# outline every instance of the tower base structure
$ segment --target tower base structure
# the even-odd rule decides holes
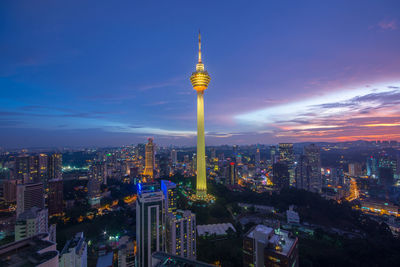
[[[210,203],[210,204],[214,203],[216,199],[215,196],[212,195],[207,193],[207,191],[203,190],[205,191],[197,191],[197,192],[193,194],[188,197],[190,201],[195,202],[201,202]]]

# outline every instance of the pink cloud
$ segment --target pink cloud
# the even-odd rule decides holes
[[[383,30],[396,30],[398,26],[397,23],[398,22],[394,19],[390,20],[383,20],[378,23],[378,26]]]

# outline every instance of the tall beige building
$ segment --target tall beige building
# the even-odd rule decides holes
[[[154,179],[155,156],[155,149],[154,145],[153,140],[152,138],[149,138],[145,148],[145,168],[143,174],[146,178],[146,181],[144,182],[148,182]]]

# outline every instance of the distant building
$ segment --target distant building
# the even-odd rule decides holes
[[[292,224],[300,224],[300,218],[298,212],[294,211],[294,207],[292,204],[286,212],[287,219],[287,223]]]
[[[295,160],[294,153],[293,144],[291,143],[279,143],[279,163],[287,165],[289,174],[290,181],[289,179],[290,185],[293,181],[294,183],[294,158]]]
[[[58,153],[54,153],[48,157],[48,179],[62,179],[62,154]]]
[[[295,173],[296,188],[301,189],[303,189],[309,191],[311,190],[311,167],[309,163],[308,157],[304,155],[300,155],[298,162],[296,166]]]
[[[31,209],[20,214],[17,218],[15,226],[15,241],[23,239],[34,236],[41,233],[48,233],[48,209],[41,209],[37,207],[32,207]]]
[[[294,236],[289,232],[277,229],[277,231],[269,227],[262,225],[257,225],[250,230],[245,236],[243,242],[243,266],[253,266],[257,267],[272,266],[299,267],[298,250],[298,238]]]
[[[311,169],[310,170],[310,184],[309,186],[311,191],[318,193],[321,192],[322,185],[321,168],[320,148],[314,144],[310,144],[312,145],[305,146],[304,149],[304,154],[308,159],[308,163]]]
[[[16,202],[17,180],[13,179],[15,180],[5,180],[2,185],[3,187],[3,198],[6,203]]]
[[[84,237],[83,232],[80,232],[75,235],[75,237],[67,241],[63,249],[60,254],[59,265],[61,267],[87,267],[87,244]]]
[[[232,185],[236,185],[238,183],[237,170],[237,165],[236,163],[232,161],[233,162],[229,162],[227,176],[227,184]]]
[[[93,206],[98,206],[100,205],[101,193],[101,185],[105,182],[106,184],[105,169],[105,165],[101,162],[96,162],[91,165],[89,172],[89,176],[87,188],[88,188],[88,193],[89,203]]]
[[[43,184],[41,183],[32,183],[28,184],[21,184],[17,185],[17,212],[16,210],[17,217],[22,213],[29,210],[33,207],[37,207],[41,209],[44,209],[44,203],[45,205],[44,196],[44,191]]]
[[[194,259],[196,258],[196,219],[195,214],[188,210],[183,211],[179,209],[175,214],[171,213],[167,214],[166,223],[166,251],[171,254],[180,256],[185,258]]]
[[[289,187],[290,183],[290,174],[287,165],[279,162],[280,163],[277,163],[273,164],[273,183],[276,188],[281,189],[285,187]]]
[[[200,236],[214,235],[214,234],[218,236],[226,235],[228,234],[228,230],[230,229],[234,232],[236,232],[236,230],[231,223],[221,223],[219,224],[197,225],[197,234]]]
[[[143,267],[152,266],[151,257],[152,253],[159,251],[164,251],[165,247],[165,243],[164,216],[165,212],[164,205],[164,196],[157,183],[145,183],[143,184],[139,183],[137,191],[138,193],[138,197],[136,203],[136,234],[137,244],[136,267]]]
[[[23,182],[28,182],[26,183],[32,182],[32,179],[30,177],[30,163],[29,156],[27,155],[21,155],[15,158],[15,177],[18,181]]]
[[[260,158],[261,158],[260,154],[260,150],[258,147],[255,154],[255,164],[256,168],[259,168],[260,166]]]
[[[150,183],[154,178],[155,158],[155,147],[153,143],[153,139],[151,138],[149,138],[145,150],[145,167],[143,175],[146,176]]]
[[[123,236],[119,239],[118,256],[118,267],[134,267],[135,265],[136,244],[136,242],[132,240],[127,236]]]
[[[349,163],[348,166],[349,171],[349,175],[353,177],[357,177],[362,176],[363,172],[362,174],[362,165],[359,163]]]
[[[49,180],[48,185],[49,190],[48,195],[48,204],[49,214],[50,216],[57,215],[61,215],[63,212],[63,180],[61,179],[51,179],[53,180]]]
[[[378,178],[378,164],[377,159],[372,156],[368,158],[366,162],[367,172],[367,176],[371,177],[372,178]]]
[[[177,162],[177,151],[174,149],[172,149],[171,152],[171,160],[173,165],[175,165]]]
[[[56,248],[56,243],[52,242],[48,240],[48,234],[44,233],[45,234],[39,234],[35,236],[10,243],[0,247],[0,266],[18,266],[57,267],[59,266],[59,254]]]

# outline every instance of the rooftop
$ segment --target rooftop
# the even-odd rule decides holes
[[[33,266],[37,266],[44,262],[59,256],[58,251],[56,251],[56,244],[50,241],[46,240],[49,234],[38,234],[38,235],[7,244],[1,247],[0,248],[0,266],[24,266],[28,267]],[[41,253],[39,252],[45,249],[49,251]]]
[[[207,234],[208,232],[208,235],[216,234],[217,235],[226,235],[229,228],[231,228],[235,233],[236,231],[236,230],[231,223],[224,223],[220,224],[216,224],[202,225],[198,225],[197,228],[197,232],[199,236],[202,236]]]

